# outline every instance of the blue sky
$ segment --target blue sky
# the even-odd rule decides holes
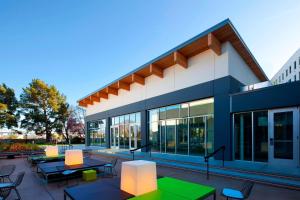
[[[0,81],[14,88],[18,96],[22,90],[33,78],[38,78],[56,86],[61,92],[65,94],[71,104],[75,104],[78,99],[82,97],[141,65],[225,19],[230,18],[244,40],[270,79],[284,63],[300,46],[300,11],[300,1],[294,1],[253,1],[220,1],[164,0],[118,0],[103,1],[99,0],[51,0],[28,0],[24,1],[12,0],[0,0]]]

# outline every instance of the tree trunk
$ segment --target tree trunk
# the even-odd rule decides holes
[[[51,131],[46,130],[46,140],[47,142],[51,142],[52,137],[51,132]]]

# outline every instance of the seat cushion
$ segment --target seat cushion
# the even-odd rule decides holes
[[[103,166],[108,167],[112,167],[112,164],[106,164]]]
[[[14,185],[11,183],[0,183],[0,188],[4,188],[11,187]]]
[[[222,192],[222,193],[224,196],[233,198],[242,199],[244,198],[243,194],[238,190],[228,188],[224,188]]]
[[[66,170],[61,174],[65,175],[69,175],[74,173],[78,170]]]

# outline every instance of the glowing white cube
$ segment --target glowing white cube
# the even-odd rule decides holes
[[[82,150],[66,150],[65,153],[65,165],[71,166],[72,165],[78,165],[83,164],[83,154]]]
[[[140,160],[136,160],[138,161],[134,161],[122,162],[121,175],[121,190],[136,196],[140,195],[157,190],[157,181],[156,168],[156,164],[155,162]]]
[[[56,146],[47,146],[45,150],[46,157],[57,157],[58,155],[58,147]]]

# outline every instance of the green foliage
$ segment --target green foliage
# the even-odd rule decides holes
[[[66,106],[66,97],[57,90],[55,86],[47,84],[41,80],[37,79],[33,79],[29,86],[23,89],[20,99],[20,103],[22,107],[22,114],[24,115],[24,119],[21,122],[21,127],[25,128],[29,131],[34,131],[37,135],[41,135],[46,134],[46,140],[50,142],[52,131],[55,130],[59,125],[59,121],[58,119],[60,115],[61,109]]]
[[[8,128],[17,127],[18,125],[18,123],[19,115],[17,114],[18,102],[15,96],[14,90],[13,89],[8,87],[4,84],[0,85],[0,128],[6,127]]]
[[[21,151],[32,151],[41,150],[41,149],[38,145],[34,144],[30,144],[16,143],[11,144],[1,143],[0,146],[0,151],[16,152]]]

